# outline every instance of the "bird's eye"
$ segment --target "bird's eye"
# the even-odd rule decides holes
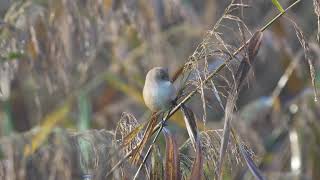
[[[168,72],[162,71],[160,73],[160,79],[165,80],[169,80],[169,77],[167,73]]]

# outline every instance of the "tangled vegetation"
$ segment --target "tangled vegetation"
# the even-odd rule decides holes
[[[320,85],[320,49],[319,45],[320,23],[320,0],[307,1],[277,0],[262,1],[242,0],[221,1],[217,0],[184,1],[172,0],[100,0],[94,1],[76,0],[3,0],[0,5],[0,179],[215,179],[320,179],[320,109],[318,89]],[[164,112],[149,112],[143,102],[142,89],[146,72],[154,66],[169,67],[171,80],[179,91],[176,102]]]

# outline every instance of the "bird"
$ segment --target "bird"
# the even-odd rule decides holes
[[[147,73],[143,90],[143,98],[146,105],[150,110],[154,112],[166,110],[167,109],[171,106],[175,99],[177,95],[175,86],[173,84],[170,80],[169,76],[168,69],[163,67],[154,67]]]
[[[153,113],[155,116],[159,112],[163,112],[167,110],[171,107],[176,103],[175,101],[177,96],[177,92],[175,87],[170,80],[167,68],[161,67],[154,67],[147,73],[143,90],[143,95],[144,101],[146,105]],[[182,103],[181,107],[184,114],[186,126],[188,133],[194,148],[196,149],[196,144],[198,137],[198,130],[196,122],[195,117],[192,111],[183,104]],[[152,136],[152,131],[155,125],[156,118],[151,118],[145,132],[146,136],[145,135],[143,139],[141,144],[145,144],[146,140]],[[189,120],[193,117],[193,121]]]
[[[148,122],[147,126],[142,139],[138,145],[133,152],[132,156],[132,160],[134,164],[138,163],[140,159],[141,153],[148,140],[152,135],[153,130],[156,124],[158,117],[158,112],[162,113],[169,109],[174,102],[176,95],[176,88],[170,80],[167,68],[161,67],[155,67],[148,71],[146,76],[145,83],[143,89],[143,98],[146,105],[152,112],[151,118]]]

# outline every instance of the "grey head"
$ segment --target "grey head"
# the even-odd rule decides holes
[[[154,67],[156,68],[153,68],[148,72],[146,77],[146,81],[152,80],[157,81],[170,81],[168,70],[168,68],[158,67]]]

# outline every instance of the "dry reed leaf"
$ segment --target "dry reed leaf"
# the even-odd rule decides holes
[[[167,128],[163,128],[163,131],[162,131],[165,137],[166,145],[166,149],[165,170],[164,179],[166,180],[170,180],[181,179],[180,165],[179,154],[179,150],[174,137]]]
[[[181,66],[178,70],[176,70],[171,80],[171,82],[175,82],[176,80],[176,78],[177,80],[179,76],[183,73],[184,67],[185,66]]]
[[[318,28],[317,35],[317,40],[319,43],[320,35],[320,0],[313,0],[314,11],[317,17],[317,24]]]
[[[38,54],[38,47],[35,43],[35,41],[28,41],[26,45],[27,51],[30,56],[32,59],[36,59],[36,58]]]
[[[44,122],[40,127],[40,131],[35,134],[32,138],[31,140],[31,144],[25,146],[24,151],[24,156],[26,157],[30,155],[35,152],[47,137],[53,129],[57,123],[64,119],[65,117],[68,113],[70,109],[70,105],[68,104],[65,105],[61,107],[57,110],[51,113],[45,117],[43,122]]]
[[[214,95],[218,101],[221,108],[223,111],[225,109],[223,105],[221,97],[220,97],[218,89],[216,87],[215,83],[212,81],[210,81],[212,88],[212,92],[213,90]]]
[[[141,141],[138,145],[133,151],[132,157],[132,161],[135,165],[136,164],[139,162],[141,155],[143,149],[147,142],[153,134],[153,130],[157,123],[157,113],[153,113],[145,131],[145,132]]]
[[[291,22],[293,25],[294,29],[296,33],[296,35],[304,51],[304,53],[305,59],[306,59],[309,66],[309,68],[312,84],[314,92],[314,101],[318,101],[318,93],[316,83],[316,74],[314,64],[315,64],[314,59],[310,58],[311,54],[308,42],[306,40],[301,29],[299,27],[296,22],[295,22],[290,18],[288,18]]]
[[[142,135],[143,134],[139,131],[145,126],[140,124],[139,124],[137,120],[132,114],[125,112],[123,112],[119,121],[118,121],[115,133],[117,135],[115,135],[118,142],[121,142],[121,146],[125,148],[125,151],[130,151],[140,142]]]
[[[153,147],[153,148],[151,160],[151,168],[150,179],[153,180],[159,180],[163,179],[163,165],[160,153],[159,146],[158,148],[155,144]]]
[[[191,180],[195,180],[202,179],[204,177],[203,172],[203,157],[202,153],[201,144],[200,138],[198,138],[196,142],[196,157],[193,163],[192,168],[190,179]]]
[[[106,15],[110,10],[111,10],[113,2],[112,0],[103,0],[103,8]]]
[[[313,1],[314,5],[314,10],[316,15],[319,16],[320,16],[320,0],[315,0]]]
[[[257,180],[265,180],[265,178],[262,174],[258,168],[255,164],[251,157],[251,156],[245,148],[245,147],[241,142],[240,144],[240,148],[239,148],[241,153],[245,160],[247,165],[249,168],[249,169],[254,176]]]
[[[263,35],[261,31],[257,31],[251,38],[247,48],[248,59],[246,58],[243,60],[242,60],[240,65],[237,71],[235,76],[237,85],[236,90],[239,91],[245,79],[254,60],[254,58],[257,54],[259,50],[262,38],[262,34]]]
[[[136,127],[128,134],[123,138],[122,146],[126,146],[132,142],[137,136],[140,131],[142,130],[145,125],[146,124],[140,124]]]
[[[258,52],[260,48],[261,43],[263,35],[264,34],[260,31],[257,31],[253,36],[250,41],[248,45],[248,54],[250,63],[253,63],[253,61]]]
[[[191,109],[187,107],[184,105],[181,106],[181,111],[183,112],[185,124],[188,133],[193,146],[196,151],[196,144],[198,137],[198,129],[196,121],[196,118],[194,114]]]

